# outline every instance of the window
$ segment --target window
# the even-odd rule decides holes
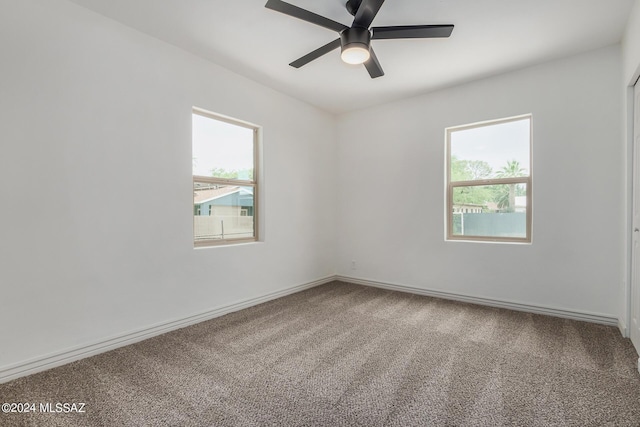
[[[257,180],[258,148],[259,127],[194,108],[192,116],[192,149],[194,208],[194,243],[195,247],[252,241],[256,241],[258,234],[257,202],[259,193]]]
[[[459,126],[446,129],[446,156],[447,160],[446,173],[446,240],[453,240],[531,243],[532,204],[531,150],[532,116],[526,115],[482,123]]]

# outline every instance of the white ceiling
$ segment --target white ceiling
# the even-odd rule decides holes
[[[343,64],[338,49],[299,69],[288,66],[290,62],[338,37],[337,33],[265,8],[266,0],[71,0],[78,4],[221,65],[235,72],[333,113],[340,113],[415,95],[483,77],[616,43],[620,40],[634,0],[387,0],[374,20],[373,26],[433,24],[455,24],[453,34],[449,39],[374,40],[372,44],[386,75],[372,80],[364,67]],[[354,18],[346,11],[343,0],[287,0],[291,3],[349,26]]]

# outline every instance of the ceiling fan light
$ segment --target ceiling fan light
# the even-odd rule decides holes
[[[361,64],[367,61],[370,57],[370,52],[368,46],[358,45],[345,46],[342,50],[341,54],[341,58],[345,63],[350,64],[356,65]]]
[[[371,34],[368,29],[360,27],[353,27],[345,30],[340,33],[341,43],[341,59],[348,64],[361,64],[367,61],[370,57],[370,48]]]

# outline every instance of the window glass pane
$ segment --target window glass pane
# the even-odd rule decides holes
[[[450,134],[451,166],[451,182],[484,179],[530,176],[530,118],[461,130],[453,130]]]
[[[193,175],[200,176],[211,176],[222,178],[253,180],[254,156],[254,130],[197,114],[193,114],[193,136],[192,140],[193,144],[192,158],[193,166]]]
[[[250,238],[254,237],[254,187],[243,186],[219,185],[195,181],[194,186],[194,236],[196,241],[201,240]]]
[[[527,184],[501,184],[496,185],[453,187],[453,205],[452,209],[453,231],[453,236],[495,237],[506,238],[526,238],[526,232]]]

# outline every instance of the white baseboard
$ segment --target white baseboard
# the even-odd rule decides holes
[[[272,292],[261,296],[240,301],[190,316],[161,323],[152,326],[104,339],[90,344],[78,346],[46,355],[8,366],[0,367],[0,384],[14,379],[50,369],[134,343],[178,329],[218,317],[288,295],[292,294],[333,281],[336,277],[332,275],[310,282]]]
[[[514,302],[454,293],[429,289],[418,288],[410,286],[382,282],[347,276],[337,275],[335,279],[340,281],[374,287],[428,296],[471,303],[532,313],[583,321],[614,326],[619,326],[619,321],[617,318],[601,314],[575,311],[551,307],[538,306]]]
[[[621,333],[624,338],[629,338],[627,326],[622,318],[620,318],[619,320],[618,318],[618,323],[617,325]]]
[[[329,276],[307,283],[276,291],[257,297],[233,303],[190,316],[158,324],[131,332],[121,334],[89,344],[75,347],[0,368],[0,383],[46,370],[134,343],[178,329],[218,317],[288,295],[292,294],[336,280],[351,283],[409,293],[465,302],[520,311],[609,325],[618,327],[624,337],[628,329],[623,321],[607,315],[575,311],[550,307],[545,307],[435,290],[382,282],[347,276]]]

